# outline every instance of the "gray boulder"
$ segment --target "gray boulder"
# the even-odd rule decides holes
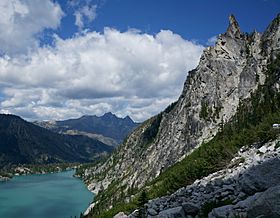
[[[158,213],[155,209],[151,208],[150,207],[147,211],[149,215],[154,216],[158,214]]]
[[[274,158],[274,159],[266,161],[260,165],[253,167],[241,176],[239,180],[239,183],[241,187],[242,191],[249,195],[252,195],[257,192],[262,192],[271,187],[278,185],[280,182],[280,159],[278,158]]]
[[[188,202],[186,204],[185,202],[182,206],[186,214],[192,215],[196,215],[199,211],[199,206],[195,204]]]
[[[260,193],[256,193],[255,195],[251,196],[235,205],[228,205],[216,208],[211,211],[208,216],[210,218],[232,218],[236,217],[257,218],[280,218],[280,186],[276,186],[268,189],[264,192]]]
[[[248,218],[254,218],[259,217],[266,218],[264,217],[271,218],[279,218],[280,216],[280,186],[276,186],[271,188],[270,188],[264,192],[259,195],[257,199],[251,202],[248,206],[248,210],[247,215],[248,213]]]
[[[128,217],[129,218],[135,218],[139,217],[139,210],[137,209],[133,211]]]
[[[214,209],[209,213],[208,217],[211,218],[232,218],[234,217],[233,212],[233,205],[228,205],[220,207]]]
[[[162,211],[159,213],[158,218],[182,218],[186,217],[186,215],[184,211],[183,207],[179,206],[181,207],[177,207]]]

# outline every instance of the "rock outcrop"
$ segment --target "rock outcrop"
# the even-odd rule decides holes
[[[97,194],[101,191],[105,194],[108,189],[113,188],[122,192],[116,191],[107,198],[105,203],[109,206],[122,195],[126,195],[130,189],[139,189],[175,163],[181,160],[204,142],[212,139],[219,130],[221,124],[227,123],[235,114],[240,101],[247,98],[261,85],[265,82],[265,72],[267,65],[280,48],[280,14],[272,23],[263,34],[255,32],[251,34],[242,33],[234,16],[230,16],[230,22],[226,33],[219,35],[215,46],[206,48],[203,53],[197,68],[189,72],[181,95],[178,100],[161,113],[145,122],[135,130],[106,162],[93,168],[85,170],[84,177],[91,190]],[[226,190],[218,197],[227,196],[227,192],[235,192],[234,186],[232,190]]]

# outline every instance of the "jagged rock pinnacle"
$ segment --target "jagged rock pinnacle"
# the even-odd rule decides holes
[[[271,23],[265,32],[265,34],[268,34],[277,32],[280,27],[280,12],[276,17]]]
[[[275,58],[277,57],[277,54],[280,49],[280,39],[279,41],[280,35],[280,14],[278,14],[265,31],[262,37],[263,43],[263,48],[265,48],[267,53],[267,54],[271,52],[273,53],[272,57]]]
[[[229,26],[227,30],[226,35],[227,35],[234,38],[240,38],[241,33],[239,25],[234,16],[235,15],[230,15],[229,18]]]

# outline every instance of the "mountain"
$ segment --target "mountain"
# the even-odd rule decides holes
[[[140,124],[136,123],[128,116],[124,118],[120,118],[110,112],[109,112],[99,117],[94,115],[92,116],[87,115],[81,117],[77,119],[72,119],[61,121],[34,122],[38,125],[56,132],[68,134],[76,134],[85,135],[89,137],[94,138],[101,141],[106,144],[111,145],[116,145],[122,142],[125,137],[134,129]]]
[[[197,68],[189,72],[181,95],[178,100],[156,116],[146,121],[134,130],[113,155],[105,162],[79,173],[84,179],[90,189],[97,194],[92,212],[87,216],[102,217],[109,217],[122,210],[130,211],[144,198],[141,192],[147,192],[149,198],[154,198],[169,194],[184,186],[226,167],[242,146],[253,144],[262,144],[275,139],[278,133],[272,129],[272,124],[280,122],[279,117],[280,100],[279,91],[280,59],[278,55],[280,48],[280,14],[275,18],[264,33],[242,33],[235,17],[231,15],[229,19],[229,26],[225,34],[220,34],[215,45],[204,50]],[[157,210],[154,214],[150,211],[149,215],[158,215]]]
[[[10,164],[35,164],[50,163],[73,162],[88,162],[97,159],[113,151],[113,147],[106,145],[99,141],[83,136],[71,136],[58,134],[28,122],[15,115],[6,115],[0,114],[0,167]]]

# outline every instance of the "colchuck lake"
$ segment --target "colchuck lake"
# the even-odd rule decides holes
[[[84,212],[93,199],[93,194],[89,192],[83,182],[77,178],[73,177],[74,170],[40,175],[17,176],[6,182],[0,182],[0,217],[19,218],[17,217],[26,218],[61,218],[80,217],[80,213]]]

